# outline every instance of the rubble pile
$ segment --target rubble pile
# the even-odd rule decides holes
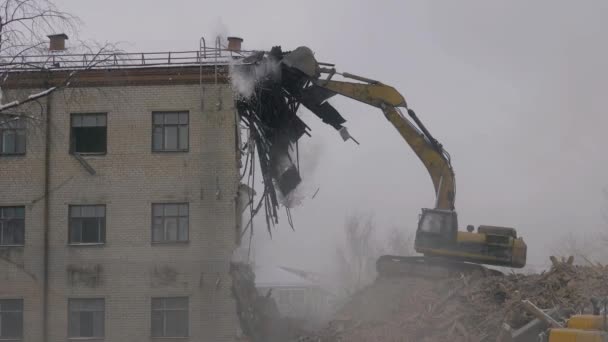
[[[507,327],[518,329],[534,318],[522,306],[522,300],[528,300],[543,309],[557,308],[566,314],[581,312],[589,307],[591,298],[608,296],[608,267],[599,265],[585,266],[572,265],[572,260],[559,262],[553,258],[553,265],[549,271],[532,275],[514,274],[485,277],[479,275],[463,276],[445,279],[403,278],[380,278],[374,283],[353,297],[340,311],[336,318],[314,340],[326,342],[355,341],[506,341]]]

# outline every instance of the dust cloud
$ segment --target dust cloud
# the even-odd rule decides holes
[[[256,85],[260,82],[267,79],[277,79],[280,75],[280,66],[278,62],[270,58],[266,58],[250,68],[245,68],[239,67],[239,62],[232,62],[229,66],[230,80],[233,90],[239,95],[245,98],[249,98],[253,95]]]

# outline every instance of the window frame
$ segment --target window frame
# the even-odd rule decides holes
[[[106,220],[107,216],[107,208],[106,204],[69,204],[68,207],[68,245],[73,246],[88,246],[105,245],[107,240],[106,231],[107,233],[107,224]],[[73,229],[72,216],[72,211],[74,207],[103,207],[104,212],[103,221],[103,233],[98,232],[98,237],[102,237],[101,242],[76,242],[72,241],[72,233]],[[82,226],[81,228],[81,241],[82,239]],[[96,219],[101,217],[95,216]]]
[[[0,223],[2,223],[0,226],[0,248],[9,247],[24,247],[25,245],[25,238],[26,226],[25,228],[26,213],[25,206],[13,205],[15,206],[0,206],[0,212],[4,210],[9,208],[16,209],[22,209],[23,211],[23,217],[21,218],[23,221],[23,243],[19,244],[11,243],[13,244],[5,244],[3,243],[4,231],[4,223],[5,221],[0,215]]]
[[[107,155],[108,147],[108,117],[107,112],[77,112],[73,113],[70,113],[70,123],[69,130],[70,134],[69,147],[69,153],[74,154],[76,153],[80,155],[87,156],[102,156]],[[73,125],[75,116],[96,116],[99,115],[103,115],[105,118],[105,129],[106,127],[105,136],[105,147],[103,152],[79,152],[75,151],[75,146],[74,127]],[[95,127],[102,127],[100,126],[92,126]]]
[[[151,151],[154,153],[164,153],[185,152],[189,152],[190,142],[190,110],[171,110],[169,111],[152,111],[151,120]],[[168,149],[163,146],[160,150],[155,148],[154,131],[157,126],[162,127],[162,142],[164,146],[165,128],[167,126],[173,126],[177,127],[177,137],[178,149]],[[185,123],[187,135],[186,147],[182,149],[179,148],[179,127],[185,125],[183,124],[179,124],[179,114],[184,113],[187,115],[187,125]],[[156,114],[162,114],[163,116],[167,114],[178,114],[178,124],[165,124],[163,119],[163,124],[157,124],[153,121]]]
[[[105,338],[106,322],[106,303],[104,297],[82,298],[84,297],[69,297],[67,303],[67,336],[69,340],[100,340]],[[71,309],[71,305],[72,301],[85,301],[87,300],[100,300],[102,303],[102,310],[87,310],[89,311],[82,310],[78,311],[74,311],[79,313],[84,312],[91,312],[93,313],[98,312],[102,312],[101,332],[101,336],[72,336],[71,332],[74,324],[71,319],[72,310]],[[78,326],[79,330],[81,329],[81,325]],[[79,322],[80,324],[80,317]]]
[[[150,239],[152,244],[178,244],[189,243],[190,239],[190,209],[189,202],[155,202],[151,204],[151,214]],[[177,233],[178,239],[174,240],[168,240],[165,238],[167,235],[167,231],[165,225],[165,219],[168,217],[177,219]],[[154,240],[154,234],[155,218],[162,217],[163,221],[163,240]],[[187,218],[186,236],[186,240],[179,240],[179,220],[184,217]],[[165,216],[164,210],[166,205],[178,205],[178,211],[177,216]],[[155,216],[155,206],[163,206],[163,216]],[[179,205],[186,205],[187,214],[184,216],[179,215]]]
[[[190,300],[189,296],[171,296],[167,297],[151,297],[150,306],[150,334],[151,338],[157,339],[172,338],[189,338],[191,329],[190,324]],[[175,311],[185,312],[186,316],[186,330],[184,334],[177,336],[167,335],[167,312],[177,312]],[[167,309],[164,303],[162,309],[154,309],[154,300],[159,300],[164,301],[168,299],[186,299],[186,304],[185,308],[176,309],[174,308]],[[154,335],[154,314],[155,310],[161,312],[162,316],[163,325],[162,330],[162,335]]]
[[[0,298],[0,341],[22,341],[24,336],[23,335],[25,323],[24,325],[24,302],[23,298]],[[2,337],[2,317],[3,313],[20,313],[21,325],[21,335],[17,337]],[[19,302],[20,306],[20,310],[3,310],[1,303],[3,301],[14,301]]]
[[[26,121],[22,116],[15,121],[19,123],[22,127],[12,128],[5,128],[0,125],[0,157],[22,156],[26,155],[27,149],[27,128]],[[24,141],[23,152],[18,152],[12,153],[2,152],[3,148],[3,135],[4,131],[13,131],[15,135],[14,140],[15,138],[15,147],[17,144],[18,134],[21,130],[24,136]],[[0,123],[3,119],[3,117],[9,118],[13,115],[3,114],[0,117]]]

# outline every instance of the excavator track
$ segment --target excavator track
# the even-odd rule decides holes
[[[422,256],[421,257],[384,255],[377,260],[376,267],[378,274],[383,277],[417,277],[435,279],[439,279],[453,277],[463,275],[477,274],[483,276],[488,276],[503,275],[500,271],[487,268],[481,265]]]

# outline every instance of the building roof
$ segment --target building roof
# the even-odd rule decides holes
[[[319,285],[309,280],[275,266],[263,266],[255,268],[255,281],[256,287],[274,287],[272,288],[281,287],[319,287]]]
[[[78,53],[66,51],[52,51],[39,54],[23,55],[7,58],[5,62],[0,62],[0,71],[7,76],[2,88],[42,88],[59,85],[69,77],[71,87],[134,85],[197,84],[210,84],[227,83],[228,66],[236,59],[241,59],[249,55],[251,51],[234,51],[223,48],[212,48],[201,44],[200,50],[190,51],[144,52],[126,52]]]

